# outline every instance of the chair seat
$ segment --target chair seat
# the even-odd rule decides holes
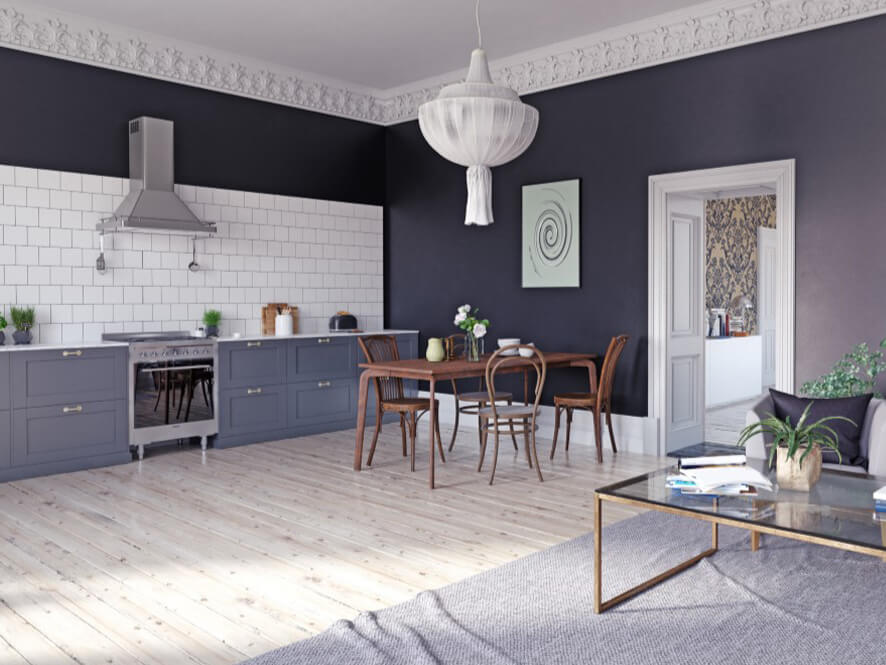
[[[397,398],[399,399],[384,400],[382,403],[382,409],[386,411],[406,412],[422,410],[426,410],[430,408],[430,400],[426,398]],[[435,400],[435,404],[439,410],[439,400]]]
[[[528,406],[520,404],[521,405],[506,405],[496,406],[495,411],[500,419],[532,418],[534,408],[533,404]],[[485,407],[478,410],[478,414],[481,418],[488,419],[493,419],[493,411],[492,407]]]
[[[488,392],[482,391],[480,392],[475,392],[459,393],[458,396],[459,401],[485,403],[489,403],[489,396]],[[496,395],[496,401],[508,401],[513,399],[513,395],[508,392],[498,392]]]
[[[586,407],[593,406],[597,397],[596,393],[566,393],[556,394],[554,397],[555,406]]]

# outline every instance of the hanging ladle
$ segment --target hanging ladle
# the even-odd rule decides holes
[[[192,242],[192,261],[189,263],[188,268],[191,272],[195,272],[199,271],[200,267],[196,260],[196,237]]]
[[[96,261],[96,269],[100,274],[104,274],[107,268],[105,259],[104,254],[104,235],[100,233],[100,253]]]

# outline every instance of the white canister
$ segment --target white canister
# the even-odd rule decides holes
[[[293,318],[291,314],[278,314],[275,318],[275,336],[289,336],[293,334]]]

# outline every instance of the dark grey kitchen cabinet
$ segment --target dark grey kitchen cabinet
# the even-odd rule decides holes
[[[288,409],[289,425],[293,427],[310,426],[327,423],[348,423],[353,417],[356,400],[356,385],[352,379],[326,379],[322,380],[295,383],[288,386]]]
[[[0,469],[5,469],[11,465],[11,418],[10,411],[0,411]]]
[[[217,378],[220,390],[239,388],[276,385],[286,383],[286,360],[287,342],[282,340],[247,340],[221,343],[218,348],[219,361]]]
[[[12,407],[16,409],[74,403],[122,400],[127,399],[127,364],[128,350],[124,347],[111,347],[79,348],[73,347],[68,349],[11,351],[11,381]]]
[[[240,387],[239,388],[222,391],[219,398],[219,436],[217,441],[223,441],[225,437],[241,437],[241,443],[243,437],[249,435],[260,435],[271,432],[285,430],[287,426],[287,387],[283,385]]]
[[[22,466],[73,460],[81,458],[119,453],[128,457],[128,421],[125,401],[115,400],[99,402],[79,402],[75,404],[47,406],[13,410],[12,418],[12,466]]]
[[[288,352],[287,377],[289,382],[296,381],[323,380],[356,376],[356,340],[352,337],[322,337],[291,340]]]
[[[10,367],[9,352],[0,352],[0,411],[7,410],[11,407],[10,402]]]

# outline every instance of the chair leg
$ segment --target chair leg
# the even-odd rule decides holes
[[[592,411],[594,419],[594,427],[597,456],[597,462],[601,464],[603,460],[602,451],[602,430],[601,415],[595,411]]]
[[[453,450],[454,444],[456,440],[459,424],[460,406],[459,402],[456,398],[455,403],[455,413],[452,436],[448,449],[449,453]]]
[[[524,443],[525,453],[530,470],[533,466],[533,464],[530,453],[530,449],[529,428],[528,421],[525,417],[522,421],[523,427]],[[512,430],[513,430],[513,421],[510,421]]]
[[[367,466],[371,466],[374,457],[383,419],[383,412],[379,409],[376,413],[376,421],[373,438],[371,445],[367,462]]]
[[[609,433],[611,445],[613,453],[617,453],[617,448],[615,439],[614,434],[610,409],[608,407],[606,410],[606,417],[607,425]]]
[[[478,441],[481,448],[483,444],[483,437],[482,433],[484,422],[482,418],[478,415],[477,419],[478,421]],[[482,403],[478,405],[478,409],[482,407]]]
[[[434,424],[435,426],[436,443],[442,463],[446,462],[440,431],[439,421],[439,417],[437,417]],[[436,411],[437,416],[439,416],[439,407]]]
[[[510,432],[515,452],[516,451],[520,450],[516,441],[515,432],[513,424],[513,420],[509,420]],[[512,400],[507,400],[507,403],[509,406],[512,405]]]
[[[565,444],[565,448],[567,452],[569,450],[570,438],[571,426],[573,411],[572,407],[566,407],[566,423]]]
[[[534,459],[537,475],[540,482],[543,482],[543,479],[539,464],[537,452],[536,443],[535,429],[533,428],[531,435],[531,444],[532,454]]]
[[[478,466],[477,470],[479,473],[482,469],[482,466],[485,459],[486,444],[488,435],[488,431],[482,426],[482,419],[480,419],[481,425],[481,429],[479,430],[480,440],[480,453]]]
[[[409,428],[410,430],[410,447],[411,467],[411,471],[415,472],[415,457],[416,441],[417,429],[415,412],[413,410],[410,414]]]
[[[499,440],[498,423],[495,423],[494,444],[492,467],[489,484],[491,485],[493,484],[497,463],[499,448]]]
[[[399,415],[401,434],[402,454],[403,458],[407,456],[406,424],[404,413],[400,413]]]
[[[560,415],[561,407],[555,404],[555,416],[553,436],[552,445],[550,455],[550,459],[554,458],[557,443],[558,435],[560,424]]]

